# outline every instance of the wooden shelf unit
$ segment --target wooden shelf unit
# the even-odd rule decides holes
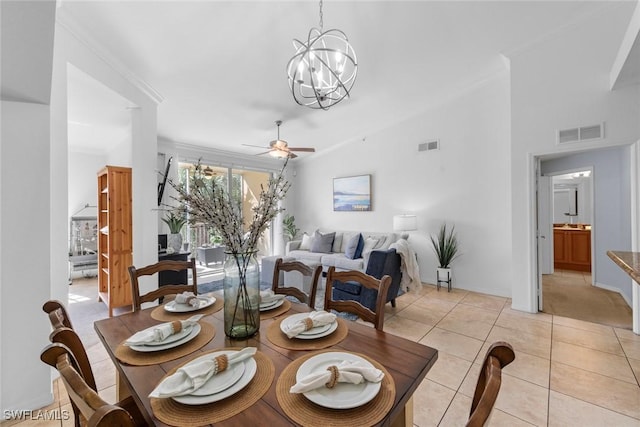
[[[113,316],[113,309],[118,307],[131,306],[132,302],[130,281],[127,268],[132,264],[133,241],[132,220],[132,169],[127,167],[107,166],[98,172],[98,244],[99,298],[108,306],[109,316]]]

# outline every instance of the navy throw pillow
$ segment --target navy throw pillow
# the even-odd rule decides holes
[[[361,234],[360,233],[359,238],[357,248],[355,252],[353,260],[354,259],[361,258],[364,247],[364,240]]]

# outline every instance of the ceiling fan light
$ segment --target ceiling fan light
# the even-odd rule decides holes
[[[274,150],[269,152],[269,155],[273,157],[280,158],[285,158],[289,156],[289,155],[287,152],[276,149]]]

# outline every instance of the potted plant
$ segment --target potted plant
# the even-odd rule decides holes
[[[180,233],[183,227],[187,221],[183,214],[170,211],[165,218],[161,218],[168,226],[171,234],[168,235],[167,240],[167,250],[170,251],[169,248],[171,248],[171,252],[180,252],[182,245],[182,236]]]
[[[437,269],[437,287],[439,290],[441,282],[446,282],[448,286],[448,292],[451,288],[451,270],[450,265],[454,259],[458,257],[459,246],[454,225],[448,231],[446,223],[443,223],[440,228],[439,233],[435,236],[431,236],[431,241],[438,260],[439,266]]]
[[[295,222],[295,216],[287,214],[282,222],[283,226],[283,236],[290,241],[295,240],[296,237],[300,230],[300,229],[296,227]]]

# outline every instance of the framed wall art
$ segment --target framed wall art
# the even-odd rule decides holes
[[[360,175],[350,177],[334,178],[333,183],[333,207],[334,211],[372,211],[371,196],[371,175]]]

